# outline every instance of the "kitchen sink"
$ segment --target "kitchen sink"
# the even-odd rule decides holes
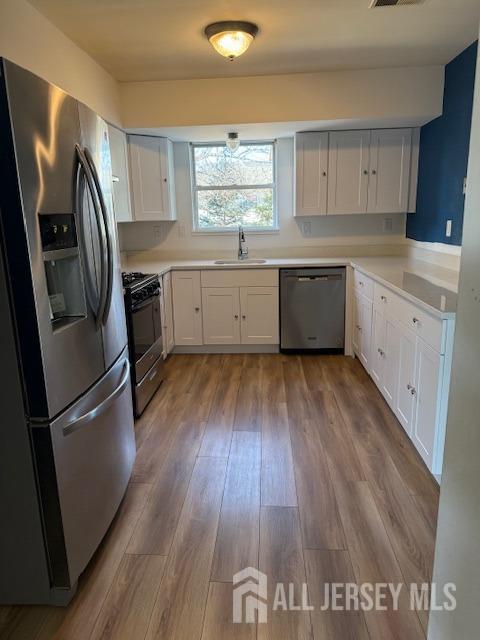
[[[235,260],[217,260],[213,263],[219,265],[230,265],[251,264],[265,264],[267,260],[263,259],[248,259],[238,260],[233,259]]]

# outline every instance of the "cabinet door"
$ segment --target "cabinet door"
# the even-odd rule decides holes
[[[399,368],[399,329],[397,324],[390,318],[386,316],[384,330],[384,363],[383,374],[380,387],[381,391],[391,408],[395,411],[395,401],[398,384]]]
[[[240,287],[240,294],[241,324],[241,344],[279,344],[279,304],[278,287]]]
[[[369,158],[370,136],[370,131],[338,131],[329,133],[328,201],[327,214],[349,214],[366,213],[370,162]]]
[[[328,162],[328,132],[309,132],[295,134],[295,172],[296,178],[295,205],[295,216],[325,215],[327,211],[327,184]]]
[[[370,160],[370,176],[368,190],[368,205],[367,212],[372,213],[394,213],[407,212],[409,205],[409,188],[411,155],[412,133],[411,129],[386,129],[371,131]]]
[[[385,365],[385,319],[383,313],[375,307],[373,311],[372,334],[371,365],[371,375],[376,384],[380,387],[382,383]]]
[[[166,138],[159,137],[130,135],[128,139],[130,160],[131,182],[135,220],[176,220],[173,172],[173,150],[172,143]]]
[[[239,287],[222,287],[220,288],[202,288],[203,338],[204,336],[204,344],[240,344],[240,312]]]
[[[439,354],[420,339],[417,339],[417,346],[415,386],[415,395],[416,399],[414,415],[412,439],[417,449],[428,467],[432,468],[434,446],[437,421],[438,391],[441,369],[442,371],[444,357]]]
[[[125,133],[121,130],[113,126],[108,126],[112,169],[113,191],[113,198],[115,218],[117,222],[131,222],[133,219],[131,205],[128,164],[127,138]]]
[[[372,326],[373,304],[363,296],[360,295],[361,307],[361,329],[360,352],[359,356],[362,363],[366,370],[370,373],[371,365],[371,350]]]
[[[173,271],[172,276],[173,310],[175,345],[203,345],[201,302],[200,275],[200,271]]]
[[[361,342],[361,337],[362,307],[359,294],[354,295],[353,325],[352,336],[352,344],[354,353],[360,358]]]
[[[163,277],[163,287],[162,287],[164,307],[164,347],[166,354],[170,353],[174,346],[174,336],[173,313],[172,294],[171,277],[171,273],[166,273]]]
[[[400,422],[410,437],[412,433],[413,411],[414,406],[415,392],[414,384],[415,380],[415,365],[416,337],[411,331],[403,326],[400,331],[399,341],[398,362],[398,383],[397,396],[395,406],[395,412]]]

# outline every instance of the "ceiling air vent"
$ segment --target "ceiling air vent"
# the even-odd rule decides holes
[[[371,5],[370,3],[370,8],[383,7],[389,6],[412,5],[416,5],[421,4],[426,0],[372,0]]]

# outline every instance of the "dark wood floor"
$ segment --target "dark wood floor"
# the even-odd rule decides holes
[[[437,488],[392,413],[358,361],[338,356],[224,355],[172,356],[166,364],[166,380],[137,425],[138,454],[130,488],[112,527],[80,583],[78,593],[69,608],[29,607],[0,608],[0,638],[33,640],[59,639],[164,640],[304,640],[413,640],[424,638],[428,617],[410,610],[406,598],[402,598],[400,612],[320,612],[324,582],[423,583],[431,580],[438,495]],[[267,624],[232,624],[232,574],[248,566],[258,567],[269,576],[269,599],[275,582],[308,583],[308,594],[315,611],[269,612]]]

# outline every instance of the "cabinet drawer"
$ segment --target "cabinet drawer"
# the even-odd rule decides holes
[[[376,308],[386,316],[396,316],[396,308],[401,300],[401,298],[390,290],[383,286],[375,282],[374,287],[374,304]]]
[[[201,270],[201,286],[214,288],[225,287],[274,286],[278,286],[278,270],[274,269],[229,269],[225,270]]]
[[[433,317],[409,302],[401,298],[399,298],[395,305],[395,311],[396,317],[418,336],[439,353],[444,353],[443,326],[443,321]]]
[[[374,283],[372,279],[366,276],[362,273],[356,269],[354,271],[354,285],[355,289],[370,300],[373,300],[374,292]]]

